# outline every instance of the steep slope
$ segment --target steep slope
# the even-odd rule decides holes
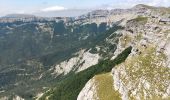
[[[165,25],[159,25],[159,23],[153,21],[152,22],[148,22],[152,20],[149,17],[147,23],[142,27],[144,28],[140,28],[141,24],[136,27],[131,27],[129,28],[133,30],[134,34],[129,34],[124,33],[124,37],[128,35],[131,39],[131,40],[127,42],[134,46],[133,47],[133,51],[132,55],[128,57],[126,61],[113,69],[114,85],[115,89],[119,91],[122,95],[122,99],[126,100],[127,99],[133,99],[131,98],[138,99],[168,99],[170,95],[169,92],[170,76],[169,60],[169,56],[167,47],[169,43],[169,37],[167,33],[166,33],[170,28],[167,24]],[[141,29],[145,29],[144,31]],[[133,28],[136,30],[132,29]]]
[[[104,73],[106,74],[102,74],[94,76],[91,80],[88,81],[85,86],[80,93],[77,98],[77,100],[94,100],[92,99],[99,100],[121,100],[119,92],[114,89],[113,86],[113,81],[114,83],[112,76],[112,74],[110,73]]]
[[[113,32],[124,28],[117,25],[116,23],[114,27],[108,26],[106,22],[98,24],[94,23],[82,23],[81,20],[78,24],[77,21],[65,22],[61,20],[60,22],[52,21],[33,21],[29,22],[15,21],[11,23],[0,23],[0,59],[0,98],[4,98],[11,99],[17,96],[21,98],[28,99],[32,99],[52,87],[57,83],[69,76],[70,74],[77,73],[90,67],[97,64],[101,59],[106,59],[109,55],[113,55],[113,53],[116,49],[117,39],[120,36]],[[111,36],[113,37],[106,41],[105,39]],[[110,40],[112,42],[106,42]],[[106,53],[109,52],[109,54]]]
[[[170,44],[169,29],[170,29],[168,17],[169,13],[166,8],[161,8],[151,7],[143,5],[138,5],[132,9],[147,9],[146,14],[135,13],[139,16],[127,21],[125,25],[125,29],[120,32],[122,35],[119,40],[118,46],[114,56],[111,58],[113,59],[123,50],[130,45],[133,47],[132,52],[124,62],[116,66],[112,69],[113,83],[112,87],[115,92],[113,93],[111,92],[107,94],[101,90],[102,91],[96,92],[102,87],[99,85],[95,85],[95,81],[91,82],[93,85],[89,86],[88,83],[80,93],[77,100],[88,100],[88,96],[89,92],[85,93],[84,91],[89,91],[95,93],[96,97],[91,99],[98,100],[102,99],[107,100],[112,100],[107,98],[110,95],[115,95],[119,92],[119,97],[123,100],[166,100],[170,99],[170,82],[169,51],[169,42]],[[103,81],[98,81],[98,84],[103,84]],[[111,99],[119,99],[115,96]],[[89,90],[88,87],[90,87],[94,90]],[[95,79],[95,77],[90,80],[90,81]],[[102,77],[99,78],[102,80]]]
[[[40,99],[41,100],[47,100],[45,99],[54,100],[75,100],[77,97],[79,93],[84,86],[88,81],[90,79],[95,75],[103,73],[110,72],[110,71],[115,65],[119,64],[124,61],[131,52],[132,47],[129,47],[126,49],[113,60],[105,60],[101,61],[96,65],[92,66],[89,68],[85,70],[75,74],[73,74],[68,77],[57,84],[56,85],[54,88],[52,88],[45,93]]]
[[[169,8],[159,8],[140,4],[130,9],[117,9],[109,11],[105,10],[100,10],[94,11],[86,15],[81,16],[77,19],[71,18],[67,21],[28,21],[30,22],[15,21],[11,23],[0,23],[0,99],[5,99],[9,100],[22,99],[30,100],[34,99],[41,100],[96,100],[134,100],[132,99],[139,100],[155,100],[170,99],[170,50],[169,52],[170,45],[170,34],[169,36],[170,29]]]

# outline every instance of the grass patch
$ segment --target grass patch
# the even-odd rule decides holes
[[[134,21],[141,24],[146,24],[148,20],[148,17],[138,16],[138,17],[131,20],[129,21]]]
[[[96,75],[95,78],[95,83],[97,87],[97,94],[100,100],[121,100],[120,95],[118,91],[114,90],[113,82],[114,80],[113,79],[113,75],[112,77],[111,73],[107,73],[105,74]]]
[[[142,37],[142,33],[138,33],[136,37],[136,40],[139,41],[141,40],[143,36]]]
[[[146,91],[147,94],[152,96],[153,97],[157,96],[158,97],[162,98],[162,96],[158,94],[155,94],[155,89],[160,92],[165,93],[168,86],[165,80],[169,80],[169,77],[170,73],[169,68],[164,65],[164,63],[166,60],[167,59],[165,54],[161,53],[157,55],[156,52],[156,47],[152,45],[150,45],[144,50],[142,50],[142,53],[133,57],[128,59],[124,64],[125,65],[125,69],[127,73],[126,78],[123,74],[119,76],[121,77],[123,83],[125,83],[125,85],[130,85],[135,87],[133,88],[138,88],[138,95],[142,96],[139,98],[143,98],[145,94],[144,95],[143,91]],[[145,89],[145,87],[143,86],[142,85],[139,89],[138,85],[140,81],[139,79],[143,77],[149,84],[149,89]],[[150,99],[152,98],[148,96],[145,98]]]

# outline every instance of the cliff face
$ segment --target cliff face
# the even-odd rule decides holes
[[[99,99],[96,92],[98,91],[96,89],[95,78],[93,78],[87,82],[85,86],[82,90],[78,97],[77,96],[77,100],[90,100],[94,99],[99,100]]]
[[[128,43],[133,46],[133,51],[130,56],[129,56],[125,62],[115,67],[112,72],[113,73],[114,83],[114,88],[120,92],[122,96],[122,99],[126,100],[129,99],[149,99],[158,98],[162,99],[167,98],[170,96],[169,92],[170,82],[170,77],[169,58],[168,49],[170,41],[169,40],[170,38],[167,32],[168,32],[170,28],[168,24],[164,25],[159,23],[155,19],[148,17],[146,22],[142,26],[142,24],[139,25],[134,23],[136,26],[132,25],[133,23],[127,23],[127,30],[131,30],[134,32],[129,34],[126,30],[122,38],[123,39]],[[141,21],[145,21],[147,19],[141,18],[140,19]],[[124,40],[123,42],[120,42],[120,45],[124,44]],[[130,21],[135,21],[138,19],[134,19]],[[124,46],[126,47],[126,43]]]
[[[40,100],[76,100],[134,100],[141,100],[170,99],[170,8],[159,8],[142,5],[138,5],[130,9],[117,9],[109,11],[105,10],[98,10],[90,13],[79,18],[74,18],[70,21],[60,21],[58,22],[54,21],[22,22],[21,23],[13,22],[8,24],[0,23],[0,69],[0,95],[0,99],[29,100],[35,99]]]
[[[53,74],[57,76],[61,74],[67,75],[65,74],[67,74],[71,71],[75,71],[77,72],[87,69],[89,67],[98,63],[98,61],[100,58],[99,54],[93,54],[88,51],[82,50],[80,51],[74,55],[78,55],[76,56],[71,58],[67,61],[64,61],[59,64],[58,64],[53,68],[55,69],[50,69],[55,71],[51,74]]]
[[[106,77],[98,77],[99,79],[95,82],[91,83],[97,84],[93,87],[100,91],[95,92],[98,98],[102,100],[111,100],[107,98],[106,99],[107,95],[113,95],[118,94],[119,99],[126,100],[143,100],[168,99],[170,98],[170,42],[170,38],[169,31],[170,33],[170,28],[168,20],[164,22],[159,21],[165,18],[170,14],[165,9],[155,8],[149,8],[145,6],[141,5],[139,6],[141,7],[136,6],[135,10],[143,9],[145,8],[146,9],[145,14],[143,13],[134,13],[136,17],[126,21],[124,25],[125,29],[118,33],[123,35],[119,38],[119,42],[116,50],[114,54],[116,54],[111,58],[113,59],[121,52],[126,48],[129,46],[133,46],[132,52],[126,60],[122,63],[116,66],[112,69],[112,83],[113,83],[111,87],[114,92],[108,92],[106,95],[105,92],[105,91],[109,91],[109,89],[104,91],[100,90],[100,85],[96,85],[99,84],[103,84],[104,81],[107,87],[109,84],[106,83],[110,80]],[[104,93],[104,96],[99,96]],[[112,99],[116,98],[116,96],[115,95]],[[94,80],[97,76],[96,76],[92,79]],[[99,81],[99,80],[103,80],[103,81]],[[94,98],[94,100],[98,100],[96,99]],[[85,100],[87,99],[83,99],[81,100]],[[160,14],[163,13],[164,11],[164,14]],[[102,98],[105,97],[105,99]]]

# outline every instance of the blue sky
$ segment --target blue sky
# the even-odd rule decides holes
[[[154,6],[163,6],[170,7],[170,0],[0,0],[0,8],[1,6],[0,12],[0,16],[11,13],[30,13],[30,14],[39,12],[56,11],[66,10],[73,9],[100,9],[123,8],[129,8],[137,4],[146,4]]]

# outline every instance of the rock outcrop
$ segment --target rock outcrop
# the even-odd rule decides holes
[[[56,65],[54,69],[54,72],[51,74],[55,74],[57,76],[62,74],[66,75],[67,74],[71,71],[74,71],[79,72],[88,68],[89,67],[98,63],[98,61],[100,58],[99,54],[93,54],[88,51],[82,50],[75,54],[75,57],[73,57],[66,61],[61,62],[61,63]],[[52,68],[51,70],[53,70]]]
[[[133,8],[128,12],[131,13],[135,11],[133,16],[137,16],[135,18],[131,17],[131,19],[126,20],[123,25],[125,29],[118,32],[123,35],[119,38],[119,42],[117,46],[117,48],[114,54],[116,54],[111,58],[113,59],[126,48],[131,45],[133,48],[132,52],[126,60],[125,62],[114,67],[112,71],[113,79],[113,90],[118,91],[122,100],[151,100],[160,99],[158,100],[166,99],[170,99],[170,43],[170,27],[168,23],[163,23],[159,21],[162,18],[166,17],[169,13],[167,11],[160,8],[151,7],[142,5],[140,5]],[[146,12],[144,13],[139,13],[139,10],[144,11]],[[100,100],[101,98],[98,93],[97,95]],[[100,87],[96,85],[95,88],[97,89]],[[162,11],[165,13],[161,15],[158,14],[163,12]],[[160,17],[155,17],[158,16]],[[97,93],[99,92],[94,92]],[[96,100],[98,99],[93,99]]]

